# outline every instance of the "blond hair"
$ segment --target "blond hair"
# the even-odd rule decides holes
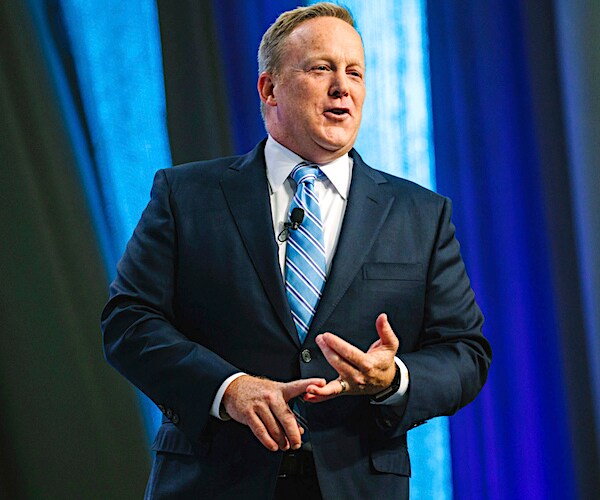
[[[263,35],[258,52],[258,68],[259,74],[266,71],[275,74],[280,70],[282,57],[286,40],[294,29],[302,23],[310,19],[321,17],[334,17],[346,22],[351,26],[355,28],[355,22],[350,12],[347,8],[328,2],[322,2],[309,6],[301,7],[282,13]]]

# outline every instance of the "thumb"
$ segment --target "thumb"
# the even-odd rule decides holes
[[[398,340],[388,321],[387,314],[383,313],[378,316],[376,323],[376,329],[381,341],[381,345],[384,346],[398,348]]]
[[[303,379],[297,380],[283,384],[282,391],[283,396],[286,402],[292,399],[305,393],[308,386],[312,385],[316,385],[320,387],[324,386],[327,382],[323,379],[319,378],[311,378],[309,379]]]

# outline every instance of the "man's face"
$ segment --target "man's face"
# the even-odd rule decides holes
[[[285,42],[281,68],[277,75],[263,73],[259,78],[259,91],[266,106],[266,126],[273,138],[305,159],[320,163],[326,163],[346,153],[352,148],[359,130],[365,93],[364,75],[365,69],[362,41],[355,29],[340,19],[329,17],[323,17],[309,20],[296,27]]]

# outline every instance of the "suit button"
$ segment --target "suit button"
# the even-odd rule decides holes
[[[164,414],[165,412],[165,408],[161,403],[160,405],[159,403],[158,408],[161,412],[162,413]]]
[[[173,415],[173,410],[169,408],[166,411],[165,415],[166,415],[168,419],[172,419]]]
[[[312,360],[312,356],[310,350],[308,349],[304,349],[301,353],[302,360],[306,363],[308,363]]]
[[[179,422],[179,418],[178,414],[173,414],[171,420],[173,424],[178,424]]]

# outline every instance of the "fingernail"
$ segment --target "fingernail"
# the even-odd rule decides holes
[[[293,446],[293,450],[298,450],[301,446],[301,444],[297,444]]]

